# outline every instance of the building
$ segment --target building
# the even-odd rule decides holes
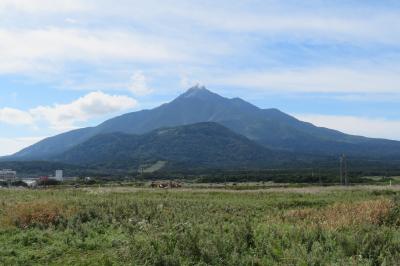
[[[0,179],[5,180],[12,180],[17,178],[17,172],[10,169],[2,169],[4,170],[0,170]]]
[[[63,170],[56,170],[55,175],[55,180],[59,181],[63,181]]]

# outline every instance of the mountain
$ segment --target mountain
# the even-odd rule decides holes
[[[175,169],[181,167],[223,169],[241,169],[271,166],[284,161],[280,156],[285,156],[269,150],[241,135],[235,133],[219,124],[211,122],[205,122],[190,125],[158,129],[142,135],[134,135],[122,133],[111,133],[98,135],[78,145],[59,156],[55,159],[63,162],[91,167],[126,169],[137,169],[144,165],[152,165],[158,162],[165,162],[168,166],[172,165]]]
[[[16,160],[49,159],[62,153],[100,134],[116,133],[135,134],[143,134],[159,128],[186,125],[203,122],[216,122],[228,128],[238,134],[245,136],[269,149],[319,156],[337,156],[343,153],[352,156],[370,158],[400,158],[400,142],[388,140],[367,138],[345,134],[338,131],[325,128],[317,127],[309,123],[303,122],[276,109],[261,109],[239,98],[228,99],[212,92],[203,87],[194,87],[170,102],[153,109],[130,113],[111,119],[95,127],[81,129],[69,132],[46,139],[15,154],[10,158]]]

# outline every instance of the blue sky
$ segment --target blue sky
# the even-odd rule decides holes
[[[205,0],[201,1],[187,0],[139,0],[0,0],[0,155],[10,154],[43,138],[76,128],[95,125],[106,119],[122,113],[153,107],[172,99],[193,85],[199,83],[227,97],[240,97],[264,108],[276,107],[301,119],[354,134],[400,140],[400,5],[400,1],[355,1],[235,0]]]

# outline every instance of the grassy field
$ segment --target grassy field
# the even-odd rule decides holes
[[[355,187],[350,189],[309,187],[303,188],[278,188],[251,190],[191,189],[170,190],[157,190],[115,187],[110,188],[55,189],[41,190],[0,190],[0,265],[243,265],[400,265],[400,208],[398,187],[391,190],[380,187]]]

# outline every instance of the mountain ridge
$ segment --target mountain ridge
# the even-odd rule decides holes
[[[351,156],[378,158],[400,157],[400,142],[382,139],[375,139],[351,135],[327,128],[317,127],[309,123],[301,121],[274,108],[262,109],[239,98],[228,99],[210,91],[203,87],[193,87],[170,102],[149,110],[144,110],[125,114],[108,120],[95,127],[84,128],[65,133],[46,139],[15,154],[10,158],[23,160],[32,159],[48,159],[65,152],[97,135],[102,134],[119,132],[129,134],[145,134],[158,128],[179,126],[207,122],[213,122],[218,123],[238,134],[242,135],[268,149],[320,156],[336,156],[345,153]]]

